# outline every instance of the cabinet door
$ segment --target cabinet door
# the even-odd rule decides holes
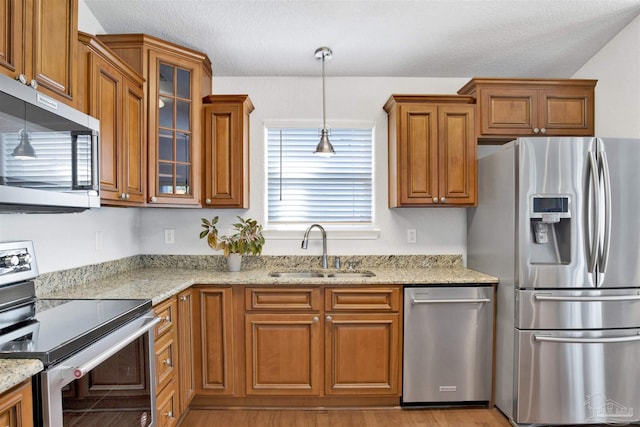
[[[32,391],[31,382],[32,381],[28,380],[15,387],[0,396],[0,425],[10,427],[33,427]]]
[[[589,136],[594,135],[594,93],[593,88],[567,87],[563,88],[544,89],[539,91],[539,121],[538,125],[541,133],[548,135]]]
[[[245,113],[242,100],[234,102],[217,102],[204,104],[204,148],[205,152],[204,191],[204,205],[208,207],[243,208],[249,208],[249,113]]]
[[[149,134],[148,145],[149,159],[148,170],[149,174],[148,183],[150,202],[156,204],[169,204],[198,205],[200,198],[200,114],[202,102],[199,96],[200,90],[201,73],[199,64],[182,59],[162,55],[154,51],[149,51],[149,103],[148,124]]]
[[[24,65],[23,36],[24,38],[23,26],[24,0],[0,0],[0,28],[4,29],[0,33],[0,72],[13,78],[23,72]]]
[[[398,314],[338,314],[328,313],[325,319],[325,394],[330,395],[400,395],[400,320]]]
[[[126,194],[125,199],[128,204],[144,204],[146,200],[146,166],[147,150],[144,114],[144,96],[142,88],[124,78],[123,85],[123,99],[122,103],[124,126],[122,138],[122,152],[126,160],[121,162],[122,170],[123,190]]]
[[[172,380],[158,395],[156,401],[156,425],[159,427],[175,427],[179,418],[177,390],[175,383]]]
[[[400,105],[400,136],[398,140],[398,179],[400,205],[405,206],[433,204],[433,198],[437,197],[438,187],[438,159],[437,134],[438,130],[437,109],[436,105]]]
[[[75,60],[76,56],[78,17],[78,0],[51,1],[41,0],[27,0],[26,4],[31,13],[27,13],[26,42],[26,66],[25,73],[28,79],[35,79],[38,84],[38,89],[67,102],[72,101],[76,75]]]
[[[477,164],[474,110],[474,106],[440,106],[438,131],[439,145],[438,149],[439,153],[439,203],[449,205],[474,205],[477,200]]]
[[[194,310],[194,326],[195,348],[194,355],[195,363],[196,393],[204,395],[234,395],[234,357],[232,337],[233,332],[232,325],[233,318],[232,307],[232,288],[215,288],[208,289],[197,289],[194,294],[193,306]]]
[[[185,413],[195,393],[194,358],[193,351],[194,347],[193,308],[193,290],[189,289],[178,294],[178,335],[179,367],[178,378],[180,405],[180,413]]]
[[[245,319],[246,395],[299,395],[318,396],[321,391],[321,371],[322,367],[321,350],[321,327],[318,314],[246,314]]]
[[[479,108],[482,112],[480,116],[480,136],[490,135],[520,136],[528,136],[535,135],[533,131],[537,126],[538,121],[537,96],[537,91],[533,89],[519,89],[487,88],[480,91]]]

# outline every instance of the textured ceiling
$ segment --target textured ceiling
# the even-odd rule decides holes
[[[207,53],[213,63],[214,76],[317,76],[320,68],[313,54],[317,47],[328,46],[334,51],[333,59],[326,65],[327,75],[335,76],[492,77],[569,77],[640,13],[640,0],[84,0],[87,6],[107,33],[146,33]]]

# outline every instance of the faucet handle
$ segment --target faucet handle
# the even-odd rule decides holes
[[[334,265],[335,269],[340,269],[341,267],[341,262],[340,257],[336,256],[334,260]]]

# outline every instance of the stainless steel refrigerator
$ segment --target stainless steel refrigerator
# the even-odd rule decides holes
[[[497,305],[495,378],[495,404],[515,425],[556,424],[627,423],[640,421],[640,139],[568,138],[522,138],[511,142],[478,160],[478,207],[468,210],[467,266],[499,277]]]

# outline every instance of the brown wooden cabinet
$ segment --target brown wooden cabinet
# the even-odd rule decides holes
[[[205,54],[144,34],[108,34],[97,37],[146,79],[144,88],[145,96],[145,115],[147,123],[148,160],[147,196],[149,204],[155,206],[171,206],[175,205],[196,206],[200,205],[201,189],[201,117],[202,97],[212,91],[211,63]]]
[[[323,344],[322,323],[320,319],[321,298],[319,288],[286,288],[282,289],[264,288],[246,288],[245,293],[246,312],[245,317],[245,375],[247,395],[292,395],[319,396],[322,391],[322,352]]]
[[[177,330],[178,314],[178,309],[176,297],[172,297],[154,307],[154,314],[161,319],[154,329],[155,344],[154,342],[156,376],[155,374],[157,413],[158,426],[176,426],[181,415],[179,401],[179,392],[178,377],[179,367]]]
[[[156,425],[159,427],[174,427],[177,425],[179,417],[179,406],[177,392],[177,387],[172,379],[167,386],[162,389],[157,395],[156,404]]]
[[[82,94],[78,96],[77,102],[78,108],[100,120],[100,180],[102,205],[143,205],[146,201],[146,158],[147,152],[144,110],[143,78],[102,43],[93,36],[79,31],[78,35],[79,43],[78,52],[79,84]]]
[[[325,394],[330,395],[398,395],[400,391],[401,365],[401,322],[400,317],[401,293],[399,288],[326,288],[325,293]]]
[[[474,206],[477,202],[477,168],[474,107],[474,98],[464,96],[431,95],[392,95],[384,106],[388,116],[389,170],[389,207],[462,206]]]
[[[235,394],[234,380],[235,358],[233,336],[233,311],[232,288],[218,287],[195,288],[193,296],[194,339],[194,351],[196,387],[196,394],[204,396],[230,396]]]
[[[185,413],[189,405],[195,394],[195,390],[196,384],[194,372],[194,345],[193,310],[193,289],[188,289],[178,294],[177,299],[177,304],[178,320],[177,324],[178,352],[179,367],[178,374],[179,396],[179,403],[180,413]]]
[[[472,96],[477,99],[477,133],[480,142],[503,142],[523,136],[594,136],[594,90],[597,80],[559,79],[521,79],[473,78],[457,94]]]
[[[232,208],[249,209],[249,117],[254,107],[248,95],[209,95],[203,98],[204,154],[204,184],[203,207]]]
[[[62,102],[73,105],[76,79],[76,66],[75,68],[78,19],[78,0],[47,1],[41,0],[0,0],[0,41],[0,72],[10,77],[19,79],[27,84],[37,86],[37,90]]]
[[[33,427],[33,408],[31,379],[28,379],[0,395],[0,425],[10,427]]]

